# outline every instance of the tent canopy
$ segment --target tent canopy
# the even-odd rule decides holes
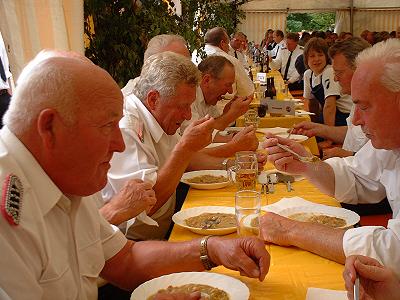
[[[351,32],[355,35],[359,35],[363,30],[367,29],[371,31],[389,31],[396,30],[400,25],[400,0],[382,0],[378,1],[368,0],[304,0],[300,1],[296,0],[254,0],[240,6],[245,13],[246,17],[239,26],[239,30],[245,33],[250,41],[254,41],[258,43],[263,37],[268,28],[286,30],[286,20],[289,13],[316,12],[336,12],[336,17],[335,32],[339,33],[343,31]]]

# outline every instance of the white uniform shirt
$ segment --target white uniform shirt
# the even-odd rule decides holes
[[[229,46],[229,54],[234,57],[238,59],[242,64],[246,71],[247,72],[249,72],[249,68],[250,68],[247,60],[245,56],[242,51],[236,50],[230,45]],[[235,57],[235,53],[236,51],[236,55]]]
[[[6,176],[11,173],[19,177],[24,189],[20,208],[20,224],[12,227],[1,214],[0,219],[0,264],[2,268],[2,276],[0,276],[0,285],[12,299],[97,299],[97,278],[104,266],[105,262],[119,252],[126,243],[126,239],[116,227],[112,226],[99,214],[95,204],[94,197],[73,197],[67,198],[50,179],[25,146],[4,126],[0,133],[0,175],[3,183]]]
[[[9,62],[5,46],[1,33],[0,31],[0,57],[2,62],[6,77],[8,79],[12,76],[11,72],[9,70]],[[11,88],[10,87],[8,81],[3,81],[1,77],[0,78],[0,90],[7,89]]]
[[[273,49],[271,51],[271,57],[276,58],[278,55],[281,49],[286,48],[286,43],[284,39],[282,41],[276,44],[275,45]]]
[[[342,148],[348,151],[356,152],[364,146],[368,141],[369,140],[364,133],[359,125],[357,126],[353,125],[352,122],[354,114],[354,110],[355,106],[353,105],[351,109],[349,117],[346,119],[348,127]]]
[[[202,90],[200,86],[197,86],[196,93],[196,100],[192,103],[191,108],[192,118],[189,120],[185,120],[181,125],[180,129],[180,133],[183,134],[184,130],[192,123],[204,117],[208,114],[210,116],[214,118],[218,118],[221,115],[216,105],[208,105],[205,101],[204,96]]]
[[[166,134],[156,120],[143,104],[133,93],[124,98],[125,103],[124,116],[120,122],[120,127],[126,148],[124,152],[120,153],[114,153],[111,163],[111,167],[108,173],[108,182],[102,193],[104,201],[110,200],[124,186],[125,182],[131,179],[136,178],[151,182],[155,184],[157,180],[157,170],[162,167],[168,159],[173,149],[179,140],[179,134],[171,135]],[[151,217],[158,222],[159,227],[147,225],[136,219],[133,225],[128,229],[127,238],[144,240],[153,239],[163,239],[170,225],[175,206],[176,198],[174,193],[160,209]],[[119,228],[123,229],[125,224]]]
[[[300,74],[298,73],[296,67],[295,69],[295,64],[297,57],[303,54],[303,51],[299,45],[297,45],[295,49],[294,49],[291,57],[287,75],[288,81],[290,83],[294,83],[300,80],[301,78]],[[286,68],[287,63],[291,52],[286,48],[282,48],[279,52],[276,58],[271,61],[270,66],[273,69],[278,70],[280,69],[282,76],[284,76]]]
[[[344,113],[350,113],[351,108],[353,105],[351,98],[347,95],[341,95],[341,89],[339,83],[334,80],[334,74],[333,69],[331,65],[327,65],[321,74],[317,75],[314,74],[311,69],[306,70],[304,74],[304,90],[303,97],[309,99],[313,96],[311,94],[310,77],[312,73],[312,88],[322,83],[324,89],[324,93],[325,99],[329,96],[340,96],[340,98],[336,99],[336,105],[339,110]]]
[[[254,91],[254,85],[249,76],[242,64],[239,60],[227,53],[218,47],[206,44],[204,49],[207,55],[218,55],[223,56],[229,60],[234,66],[235,70],[235,82],[233,86],[233,90],[234,90],[233,94],[236,95],[245,97],[253,95]]]
[[[346,256],[358,254],[374,257],[387,266],[400,266],[400,213],[400,150],[391,150],[375,149],[370,141],[357,152],[355,156],[344,158],[332,158],[325,161],[333,168],[335,175],[335,198],[346,203],[378,203],[386,196],[393,211],[393,219],[389,221],[388,229],[378,226],[369,226],[356,228],[347,230],[343,239],[343,247]],[[396,267],[393,269],[400,278],[400,268]]]

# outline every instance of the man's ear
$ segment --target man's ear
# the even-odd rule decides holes
[[[155,110],[158,105],[159,105],[160,97],[159,92],[155,90],[150,90],[147,95],[146,100],[146,104],[147,108],[151,111]]]
[[[211,75],[209,74],[204,74],[202,77],[202,83],[205,84],[209,84],[209,83],[211,80]]]
[[[37,124],[37,129],[40,137],[44,146],[48,148],[52,148],[55,142],[55,120],[57,116],[57,111],[53,109],[49,108],[41,111],[38,117]]]

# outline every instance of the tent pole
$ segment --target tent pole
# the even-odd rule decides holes
[[[353,34],[354,12],[354,0],[350,0],[350,6],[351,4],[350,9],[350,30],[351,34]]]

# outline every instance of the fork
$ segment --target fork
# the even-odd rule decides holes
[[[321,160],[317,157],[315,156],[308,157],[299,155],[299,154],[295,152],[285,145],[280,144],[280,143],[275,144],[280,148],[290,153],[296,157],[299,161],[307,163],[313,163],[318,162]]]
[[[292,133],[294,129],[294,127],[292,127],[288,133],[288,136],[285,138],[289,139],[292,134]]]

